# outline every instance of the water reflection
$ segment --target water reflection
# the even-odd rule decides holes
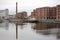
[[[36,23],[34,27],[32,28],[37,32],[35,33],[46,35],[53,35],[51,34],[56,35],[57,38],[60,39],[60,22],[59,24],[57,23]]]
[[[16,40],[18,40],[18,27],[20,26],[21,29],[25,28],[23,27],[24,23],[15,23],[16,27]]]
[[[19,27],[21,28],[19,29],[23,29],[25,27],[23,26],[27,24],[23,23],[13,23]]]
[[[19,25],[21,30],[22,29],[23,29],[25,24],[24,23],[20,23]]]
[[[0,23],[0,28],[5,28],[3,29],[8,30],[9,26],[8,20],[7,22]]]
[[[19,40],[58,40],[59,39],[60,40],[60,24],[54,23],[21,23],[19,22],[15,23],[3,22],[5,23],[0,23],[0,40],[16,40],[16,38]],[[6,31],[2,31],[3,29],[6,30]],[[1,28],[2,28],[2,29],[1,30]],[[9,31],[7,31],[7,30],[8,30]]]

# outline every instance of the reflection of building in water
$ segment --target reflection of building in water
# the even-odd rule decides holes
[[[34,29],[39,30],[51,29],[56,28],[60,28],[60,24],[54,23],[47,23],[49,24],[45,23],[39,23],[35,25]]]
[[[20,29],[23,29],[24,28],[23,25],[20,25]]]
[[[23,29],[25,24],[23,23],[17,23],[16,25],[17,25],[21,28],[19,29]]]
[[[57,36],[58,39],[60,39],[60,33],[58,33]]]
[[[35,25],[34,30],[36,30],[36,33],[42,33],[46,35],[50,34],[49,33],[49,31],[46,23],[39,23]]]
[[[3,10],[0,10],[0,18],[5,19],[9,18],[8,17],[9,10],[7,9]]]
[[[5,28],[7,31],[9,27],[9,23],[7,22],[5,22]]]
[[[35,29],[37,33],[41,33],[48,34],[46,33],[50,34],[48,33],[55,34],[60,32],[59,28],[60,30],[60,24],[55,23],[57,24],[51,23],[46,24],[48,23],[39,23],[37,24],[33,27],[34,31]]]
[[[8,30],[9,26],[8,22],[3,22],[5,23],[0,23],[0,28],[4,28],[4,29]]]
[[[34,29],[39,30],[43,30],[47,29],[47,24],[44,24],[40,23],[42,24],[39,23],[35,25]]]

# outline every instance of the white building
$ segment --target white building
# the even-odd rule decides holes
[[[3,10],[0,10],[0,19],[3,18],[3,19],[7,19],[8,17],[9,10],[7,9]]]

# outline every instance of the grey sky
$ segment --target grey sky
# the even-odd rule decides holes
[[[0,10],[8,8],[9,10],[9,14],[15,14],[15,11],[16,7],[15,9],[16,4],[15,6],[16,2],[18,2],[18,8],[19,12],[23,11],[27,11],[29,16],[30,14],[30,13],[33,9],[41,7],[51,6],[55,6],[59,4],[60,4],[60,0],[0,0]]]

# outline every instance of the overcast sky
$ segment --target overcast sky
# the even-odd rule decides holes
[[[41,7],[51,6],[55,6],[59,4],[60,4],[60,0],[0,0],[0,10],[3,10],[7,8],[9,9],[9,14],[15,14],[15,11],[16,7],[15,9],[16,4],[15,6],[16,2],[18,2],[18,10],[19,12],[23,11],[27,11],[29,16],[30,14],[30,12],[34,9]]]

